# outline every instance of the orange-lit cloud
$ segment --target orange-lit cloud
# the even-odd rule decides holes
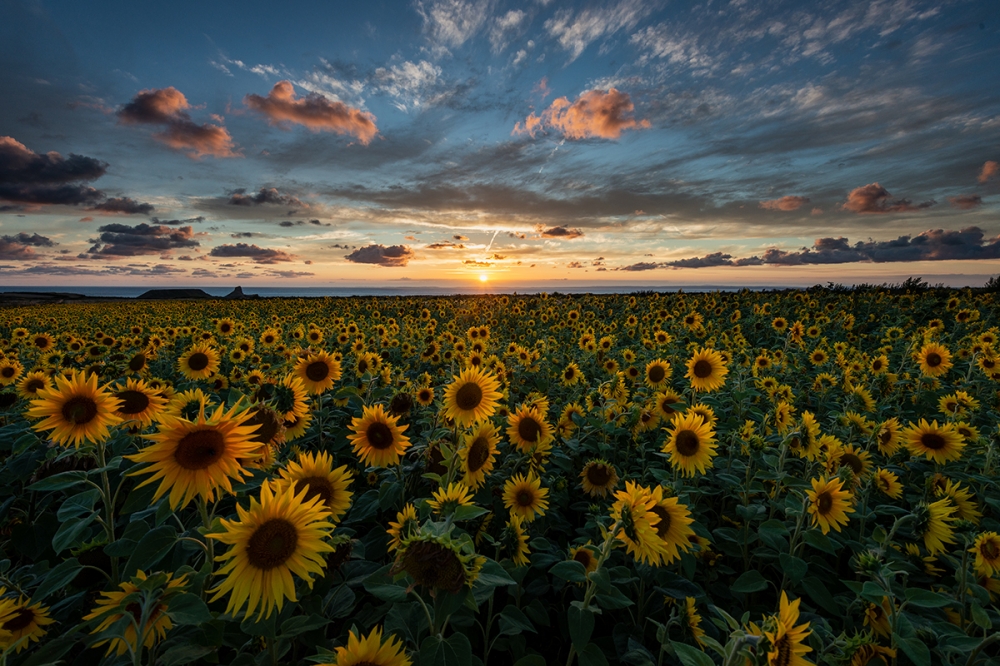
[[[878,214],[914,211],[927,208],[936,204],[933,200],[914,205],[908,199],[892,199],[890,193],[877,182],[865,186],[856,188],[849,193],[847,201],[842,205],[842,209],[861,214]]]
[[[791,211],[795,211],[810,201],[808,197],[794,196],[785,196],[778,199],[759,202],[759,207],[766,210]]]
[[[968,210],[976,208],[983,203],[981,195],[957,195],[959,196],[948,197],[948,201],[954,207],[961,210]]]
[[[978,182],[985,183],[996,176],[1000,175],[1000,163],[991,160],[984,163],[978,178]]]
[[[286,80],[277,82],[266,97],[250,93],[244,97],[244,105],[265,115],[272,124],[291,123],[300,124],[314,131],[332,131],[338,134],[355,136],[361,144],[368,145],[377,134],[376,118],[370,113],[350,107],[340,101],[331,101],[320,95],[313,93],[297,99],[292,83]]]
[[[141,91],[117,112],[118,120],[125,124],[165,125],[164,130],[153,135],[155,139],[171,148],[184,152],[196,159],[205,156],[224,158],[242,156],[235,148],[232,138],[227,129],[221,125],[205,124],[199,125],[191,120],[187,112],[191,105],[183,94],[174,87],[161,89],[149,89]]]
[[[575,102],[571,102],[565,97],[556,98],[540,115],[530,114],[523,123],[516,123],[512,134],[527,134],[533,137],[547,127],[559,132],[569,139],[602,138],[607,139],[618,139],[624,130],[650,128],[649,120],[635,120],[634,115],[634,106],[629,95],[611,87],[607,92],[600,90],[585,91]]]

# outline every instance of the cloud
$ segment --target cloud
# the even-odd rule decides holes
[[[272,264],[280,262],[286,262],[294,260],[294,256],[284,251],[268,248],[262,248],[254,244],[238,243],[234,245],[226,244],[215,247],[208,253],[213,257],[236,258],[248,258],[259,264]]]
[[[120,122],[129,125],[161,125],[165,128],[160,132],[153,134],[153,138],[173,149],[183,152],[194,160],[207,155],[221,158],[242,157],[235,149],[232,138],[227,129],[221,125],[205,124],[199,125],[192,120],[187,112],[191,105],[183,94],[174,87],[161,89],[149,89],[140,91],[130,102],[122,106],[116,114]]]
[[[379,90],[397,99],[395,106],[405,113],[410,107],[419,108],[440,98],[441,94],[436,94],[442,69],[428,61],[422,60],[418,63],[407,61],[387,67],[378,67],[373,74],[373,79]]]
[[[257,193],[250,195],[246,195],[246,190],[242,188],[230,192],[229,205],[245,206],[268,205],[279,205],[284,207],[300,209],[309,207],[295,196],[281,193],[275,188],[266,188],[262,187]]]
[[[244,105],[265,115],[271,123],[279,126],[285,123],[293,123],[303,125],[313,131],[332,131],[338,134],[355,136],[361,144],[368,145],[378,132],[375,122],[376,118],[370,113],[350,107],[340,101],[332,101],[316,93],[311,93],[302,98],[297,99],[292,83],[287,80],[277,82],[266,97],[250,93],[244,97]]]
[[[842,209],[861,214],[879,214],[914,211],[931,207],[935,204],[933,200],[914,205],[907,199],[892,199],[890,193],[877,182],[852,190],[849,194],[846,202],[842,205]]]
[[[72,154],[65,158],[57,152],[37,154],[10,136],[0,136],[0,200],[31,204],[60,204],[67,205],[92,204],[104,198],[104,194],[95,188],[80,183],[100,178],[107,170],[109,164],[93,158]]]
[[[767,210],[790,211],[795,211],[805,204],[809,203],[810,199],[806,197],[796,196],[785,196],[778,199],[759,202],[759,207]]]
[[[551,18],[544,23],[545,30],[569,53],[571,61],[579,57],[589,44],[605,36],[609,36],[623,29],[630,30],[636,26],[638,22],[654,9],[653,4],[639,0],[622,0],[616,6],[584,9],[575,15],[571,9],[561,9]]]
[[[349,261],[355,263],[373,264],[394,267],[405,266],[414,257],[414,253],[409,247],[402,245],[384,246],[380,244],[374,244],[362,247],[344,257]]]
[[[927,230],[915,236],[903,235],[894,240],[858,242],[852,245],[843,237],[835,238],[829,237],[816,239],[812,248],[803,248],[799,251],[787,251],[776,248],[769,248],[760,256],[735,259],[729,254],[715,253],[706,256],[667,262],[661,265],[682,268],[696,268],[720,266],[775,265],[782,266],[821,265],[852,263],[885,263],[923,261],[992,259],[1000,258],[1000,237],[986,239],[983,230],[977,227],[969,227],[959,231]]]
[[[424,22],[424,30],[440,51],[447,51],[447,49],[461,46],[479,31],[490,14],[491,0],[427,0],[416,2],[416,9]]]
[[[29,234],[22,232],[15,235],[6,235],[0,236],[0,260],[7,260],[20,261],[36,259],[40,257],[32,247],[50,247],[56,244],[48,238],[37,234]]]
[[[424,249],[434,250],[445,249],[465,249],[465,244],[457,244],[450,241],[441,241],[426,245]]]
[[[150,220],[153,224],[160,225],[177,226],[194,223],[200,223],[205,221],[205,217],[201,216],[182,220],[177,219],[167,220],[161,220],[155,217]]]
[[[636,272],[653,270],[661,267],[661,264],[654,262],[640,262],[618,268],[614,270]]]
[[[961,195],[950,197],[948,199],[949,203],[954,207],[961,210],[968,210],[976,208],[983,204],[982,197],[979,195],[970,194],[972,195]]]
[[[24,232],[20,232],[15,235],[6,235],[0,236],[0,240],[9,243],[17,243],[29,246],[44,247],[52,247],[57,244],[49,238],[36,233],[30,234]]]
[[[193,238],[193,228],[189,226],[174,228],[163,225],[151,225],[143,223],[133,226],[115,223],[101,226],[97,229],[101,234],[90,249],[79,258],[87,258],[115,256],[119,257],[161,254],[174,249],[199,247],[200,243]]]
[[[128,197],[122,197],[120,198],[110,198],[88,209],[88,210],[99,211],[114,214],[133,215],[137,214],[142,215],[147,215],[154,210],[154,206],[148,203],[140,203]]]
[[[978,183],[985,183],[1000,174],[1000,163],[991,160],[984,163],[979,175],[978,178]]]
[[[523,10],[514,9],[501,16],[496,17],[493,21],[489,31],[489,40],[494,54],[499,54],[508,46],[511,40],[519,36],[528,16]]]
[[[583,231],[579,229],[573,229],[562,226],[557,226],[546,229],[539,230],[542,238],[560,238],[571,239],[581,237],[584,235]]]
[[[533,137],[547,127],[560,132],[568,139],[602,138],[607,139],[618,139],[623,130],[650,128],[649,120],[638,121],[633,117],[634,107],[629,95],[611,87],[607,92],[600,90],[592,90],[582,93],[576,101],[571,103],[566,97],[557,98],[540,115],[530,114],[523,123],[516,123],[512,134],[527,134]]]

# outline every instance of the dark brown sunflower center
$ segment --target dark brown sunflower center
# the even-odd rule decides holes
[[[605,464],[594,464],[589,467],[587,471],[587,480],[593,485],[599,487],[605,487],[610,481],[612,477],[611,470]]]
[[[541,430],[541,426],[533,417],[523,417],[518,424],[518,434],[524,441],[531,442],[537,442]]]
[[[131,358],[128,363],[128,367],[132,372],[136,372],[143,369],[146,363],[146,358],[144,354],[138,353]]]
[[[201,371],[208,367],[209,363],[209,359],[208,355],[202,352],[198,352],[191,355],[188,359],[187,366],[194,371]]]
[[[863,469],[863,463],[859,456],[852,453],[843,454],[841,461],[843,465],[850,467],[854,474],[857,475],[861,473]]]
[[[222,457],[225,451],[225,439],[223,434],[213,429],[205,429],[189,433],[180,440],[174,454],[175,461],[182,467],[188,470],[199,470],[208,468]]]
[[[96,403],[93,399],[83,396],[75,396],[62,405],[61,412],[65,420],[76,425],[80,425],[88,423],[94,419],[98,413],[98,408]]]
[[[525,488],[520,490],[516,495],[515,498],[519,506],[528,507],[533,505],[535,498],[534,493],[530,490]]]
[[[662,539],[666,539],[672,523],[672,518],[669,510],[664,507],[658,505],[651,508],[652,512],[659,516],[660,520],[655,526],[658,536]]]
[[[4,631],[13,632],[21,631],[31,625],[35,618],[35,614],[33,610],[27,607],[17,609],[12,618],[3,623],[2,628]]]
[[[263,570],[269,570],[281,565],[295,553],[298,545],[298,531],[293,524],[282,518],[272,518],[259,526],[250,537],[246,549],[246,554],[249,562],[252,567]]]
[[[925,361],[928,366],[933,367],[939,366],[942,362],[942,358],[937,352],[932,352],[927,354]]]
[[[883,366],[881,360],[877,360],[872,363],[872,369],[876,371],[880,370]]]
[[[655,365],[650,368],[648,374],[649,380],[653,383],[658,383],[662,381],[665,377],[665,368],[660,365]]]
[[[682,455],[687,457],[695,455],[700,450],[700,441],[699,437],[694,431],[688,430],[682,430],[676,434],[675,446],[677,451]]]
[[[121,407],[119,409],[120,413],[132,415],[143,412],[150,404],[149,398],[144,392],[133,390],[125,390],[115,394],[118,399],[122,401]]]
[[[589,549],[585,548],[582,548],[576,552],[573,557],[573,560],[579,562],[584,565],[585,568],[589,566],[593,560],[593,556]]]
[[[892,431],[888,429],[884,429],[878,434],[879,439],[883,446],[887,445],[891,442],[893,435]]]
[[[334,490],[333,486],[328,478],[321,476],[312,476],[298,479],[295,484],[295,493],[296,495],[306,488],[305,501],[309,501],[318,496],[326,506],[331,505],[334,495]]]
[[[40,337],[35,338],[34,343],[37,347],[42,349],[46,348],[49,344],[48,339],[44,337],[38,336]]]
[[[377,421],[369,425],[366,431],[366,437],[371,447],[380,450],[388,449],[393,443],[394,439],[392,430],[387,424]]]
[[[467,466],[469,472],[476,472],[483,468],[489,458],[490,452],[489,440],[486,437],[480,436],[473,441],[469,448],[467,456]]]
[[[822,515],[827,515],[831,510],[833,506],[833,496],[827,491],[818,495],[816,500],[819,513]]]
[[[991,539],[984,542],[980,547],[980,552],[984,558],[990,561],[993,561],[1000,558],[1000,546],[998,546],[997,542]],[[5,624],[4,626],[5,630],[7,627]]]
[[[704,379],[711,376],[713,372],[713,366],[708,360],[699,360],[694,364],[693,372],[696,377],[700,379]]]
[[[567,380],[572,380],[575,376],[576,372],[574,368],[567,368],[564,373],[564,378]]]
[[[308,379],[314,382],[319,382],[325,380],[330,373],[329,367],[326,362],[321,360],[310,363],[305,370],[305,374]]]
[[[946,440],[938,433],[930,432],[932,433],[925,433],[921,435],[921,442],[925,448],[933,450],[939,450],[946,447]]]
[[[455,396],[455,401],[458,408],[464,411],[468,411],[473,410],[481,404],[483,397],[483,392],[481,387],[475,382],[467,382],[458,389]]]
[[[406,550],[400,561],[396,564],[396,570],[404,570],[419,584],[456,593],[460,591],[466,580],[465,570],[458,556],[450,549],[438,544],[430,542],[418,542],[411,545]]]
[[[45,387],[45,383],[42,379],[34,378],[26,382],[23,388],[24,388],[25,392],[33,394],[39,390]]]
[[[16,369],[11,366],[4,366],[0,372],[4,378],[9,378],[13,377],[16,373]]]
[[[261,444],[267,444],[271,442],[280,431],[281,424],[276,415],[271,409],[259,409],[244,423],[248,426],[259,425],[259,427],[250,437],[251,441],[257,442]]]
[[[778,639],[773,646],[776,650],[777,654],[776,658],[769,662],[773,666],[790,666],[793,654],[792,649],[792,645],[786,634]]]

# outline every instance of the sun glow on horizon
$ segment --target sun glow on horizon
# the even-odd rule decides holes
[[[488,281],[488,275],[484,273],[479,274],[479,281],[484,283]]]

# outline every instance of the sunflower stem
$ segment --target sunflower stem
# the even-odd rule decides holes
[[[106,468],[106,448],[104,442],[97,442],[98,463],[101,470],[102,487],[101,492],[105,510],[104,526],[109,546],[115,540],[114,503],[116,496],[111,493],[109,479]],[[112,572],[112,584],[117,585],[119,581],[118,557],[110,557]]]

